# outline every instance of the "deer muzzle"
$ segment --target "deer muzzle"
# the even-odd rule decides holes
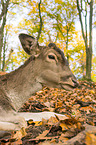
[[[62,78],[60,82],[62,88],[66,90],[72,90],[77,87],[79,86],[79,85],[76,79],[72,77],[66,79]]]

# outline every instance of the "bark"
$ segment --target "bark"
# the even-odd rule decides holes
[[[80,9],[79,4],[79,0],[76,0],[77,4],[77,8],[79,13],[79,18],[81,26],[82,34],[85,44],[86,42],[86,38],[84,34],[84,29],[82,17],[81,12],[82,14],[82,9]],[[87,45],[87,44],[86,43],[86,45]]]
[[[5,64],[4,65],[3,71],[5,71],[9,62],[10,61],[13,50],[14,49],[11,49],[7,60]]]
[[[91,0],[90,4],[89,2],[90,8],[90,12],[89,25],[89,46],[86,50],[86,78],[90,80],[91,79],[91,75],[92,61],[92,22],[93,8],[93,0]]]
[[[5,2],[2,0],[1,1],[1,8],[0,21],[0,71],[1,69],[1,60],[3,47],[3,43],[4,31],[4,27],[6,23],[6,18],[8,10],[9,2],[11,0],[6,0]]]
[[[38,5],[39,11],[40,23],[40,28],[38,33],[37,40],[38,42],[42,29],[42,25],[43,25],[42,21],[41,12],[40,6],[41,4],[41,0],[40,1]]]
[[[68,63],[69,63],[69,59],[68,48],[68,35],[69,29],[67,27],[67,35],[66,48],[66,54]]]
[[[90,1],[90,3],[85,4],[85,13],[86,11],[85,18],[85,33],[84,30],[83,22],[82,15],[82,0],[81,3],[81,10],[80,7],[79,0],[76,0],[78,12],[79,12],[79,18],[81,26],[82,34],[84,40],[86,51],[86,79],[91,80],[91,75],[92,61],[92,22],[93,8],[93,0]],[[89,25],[89,45],[88,42],[88,35],[87,32],[88,34],[87,29],[88,31],[87,26],[87,4],[90,6],[90,10]]]
[[[2,71],[4,71],[5,61],[5,56],[6,48],[5,50],[6,42],[6,37],[5,39],[3,49],[3,62],[2,67]]]
[[[2,71],[4,71],[5,62],[6,52],[6,47],[7,35],[7,29],[6,31],[3,44],[3,56],[2,67]]]

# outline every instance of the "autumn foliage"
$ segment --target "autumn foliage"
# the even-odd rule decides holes
[[[46,144],[50,145],[54,143],[57,144],[64,145],[62,144],[79,145],[83,144],[86,145],[95,145],[96,141],[96,126],[95,128],[96,122],[96,83],[92,82],[82,81],[80,81],[80,88],[76,88],[72,93],[72,91],[68,91],[50,88],[45,87],[40,91],[30,98],[28,102],[25,103],[19,111],[31,112],[54,111],[54,112],[64,114],[62,115],[66,115],[61,117],[62,116],[55,115],[55,117],[51,117],[49,120],[43,119],[41,120],[43,121],[37,121],[29,120],[27,129],[22,129],[19,131],[15,132],[14,131],[8,139],[8,137],[1,140],[1,145],[6,144],[4,145],[11,144],[22,144],[27,145],[25,144],[32,145],[38,144],[41,145],[46,145]]]

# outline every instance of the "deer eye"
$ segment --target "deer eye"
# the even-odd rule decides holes
[[[55,59],[55,56],[51,55],[48,55],[48,58],[51,59]]]

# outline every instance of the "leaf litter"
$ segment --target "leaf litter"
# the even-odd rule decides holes
[[[27,145],[36,145],[34,144],[43,145],[50,145],[54,144],[59,145],[68,145],[95,145],[96,143],[96,83],[92,82],[82,81],[80,81],[81,88],[77,88],[72,91],[68,91],[62,90],[55,88],[56,89],[44,87],[43,90],[39,91],[26,102],[19,111],[22,112],[36,112],[49,111],[63,114],[66,116],[61,116],[55,115],[55,117],[50,117],[50,119],[46,120],[47,119],[42,119],[42,121],[36,121],[30,120],[26,123],[28,123],[28,128],[27,126],[26,133],[24,128],[19,131],[15,132],[12,132],[11,135],[0,140],[0,144],[3,145],[16,145],[20,144]]]

